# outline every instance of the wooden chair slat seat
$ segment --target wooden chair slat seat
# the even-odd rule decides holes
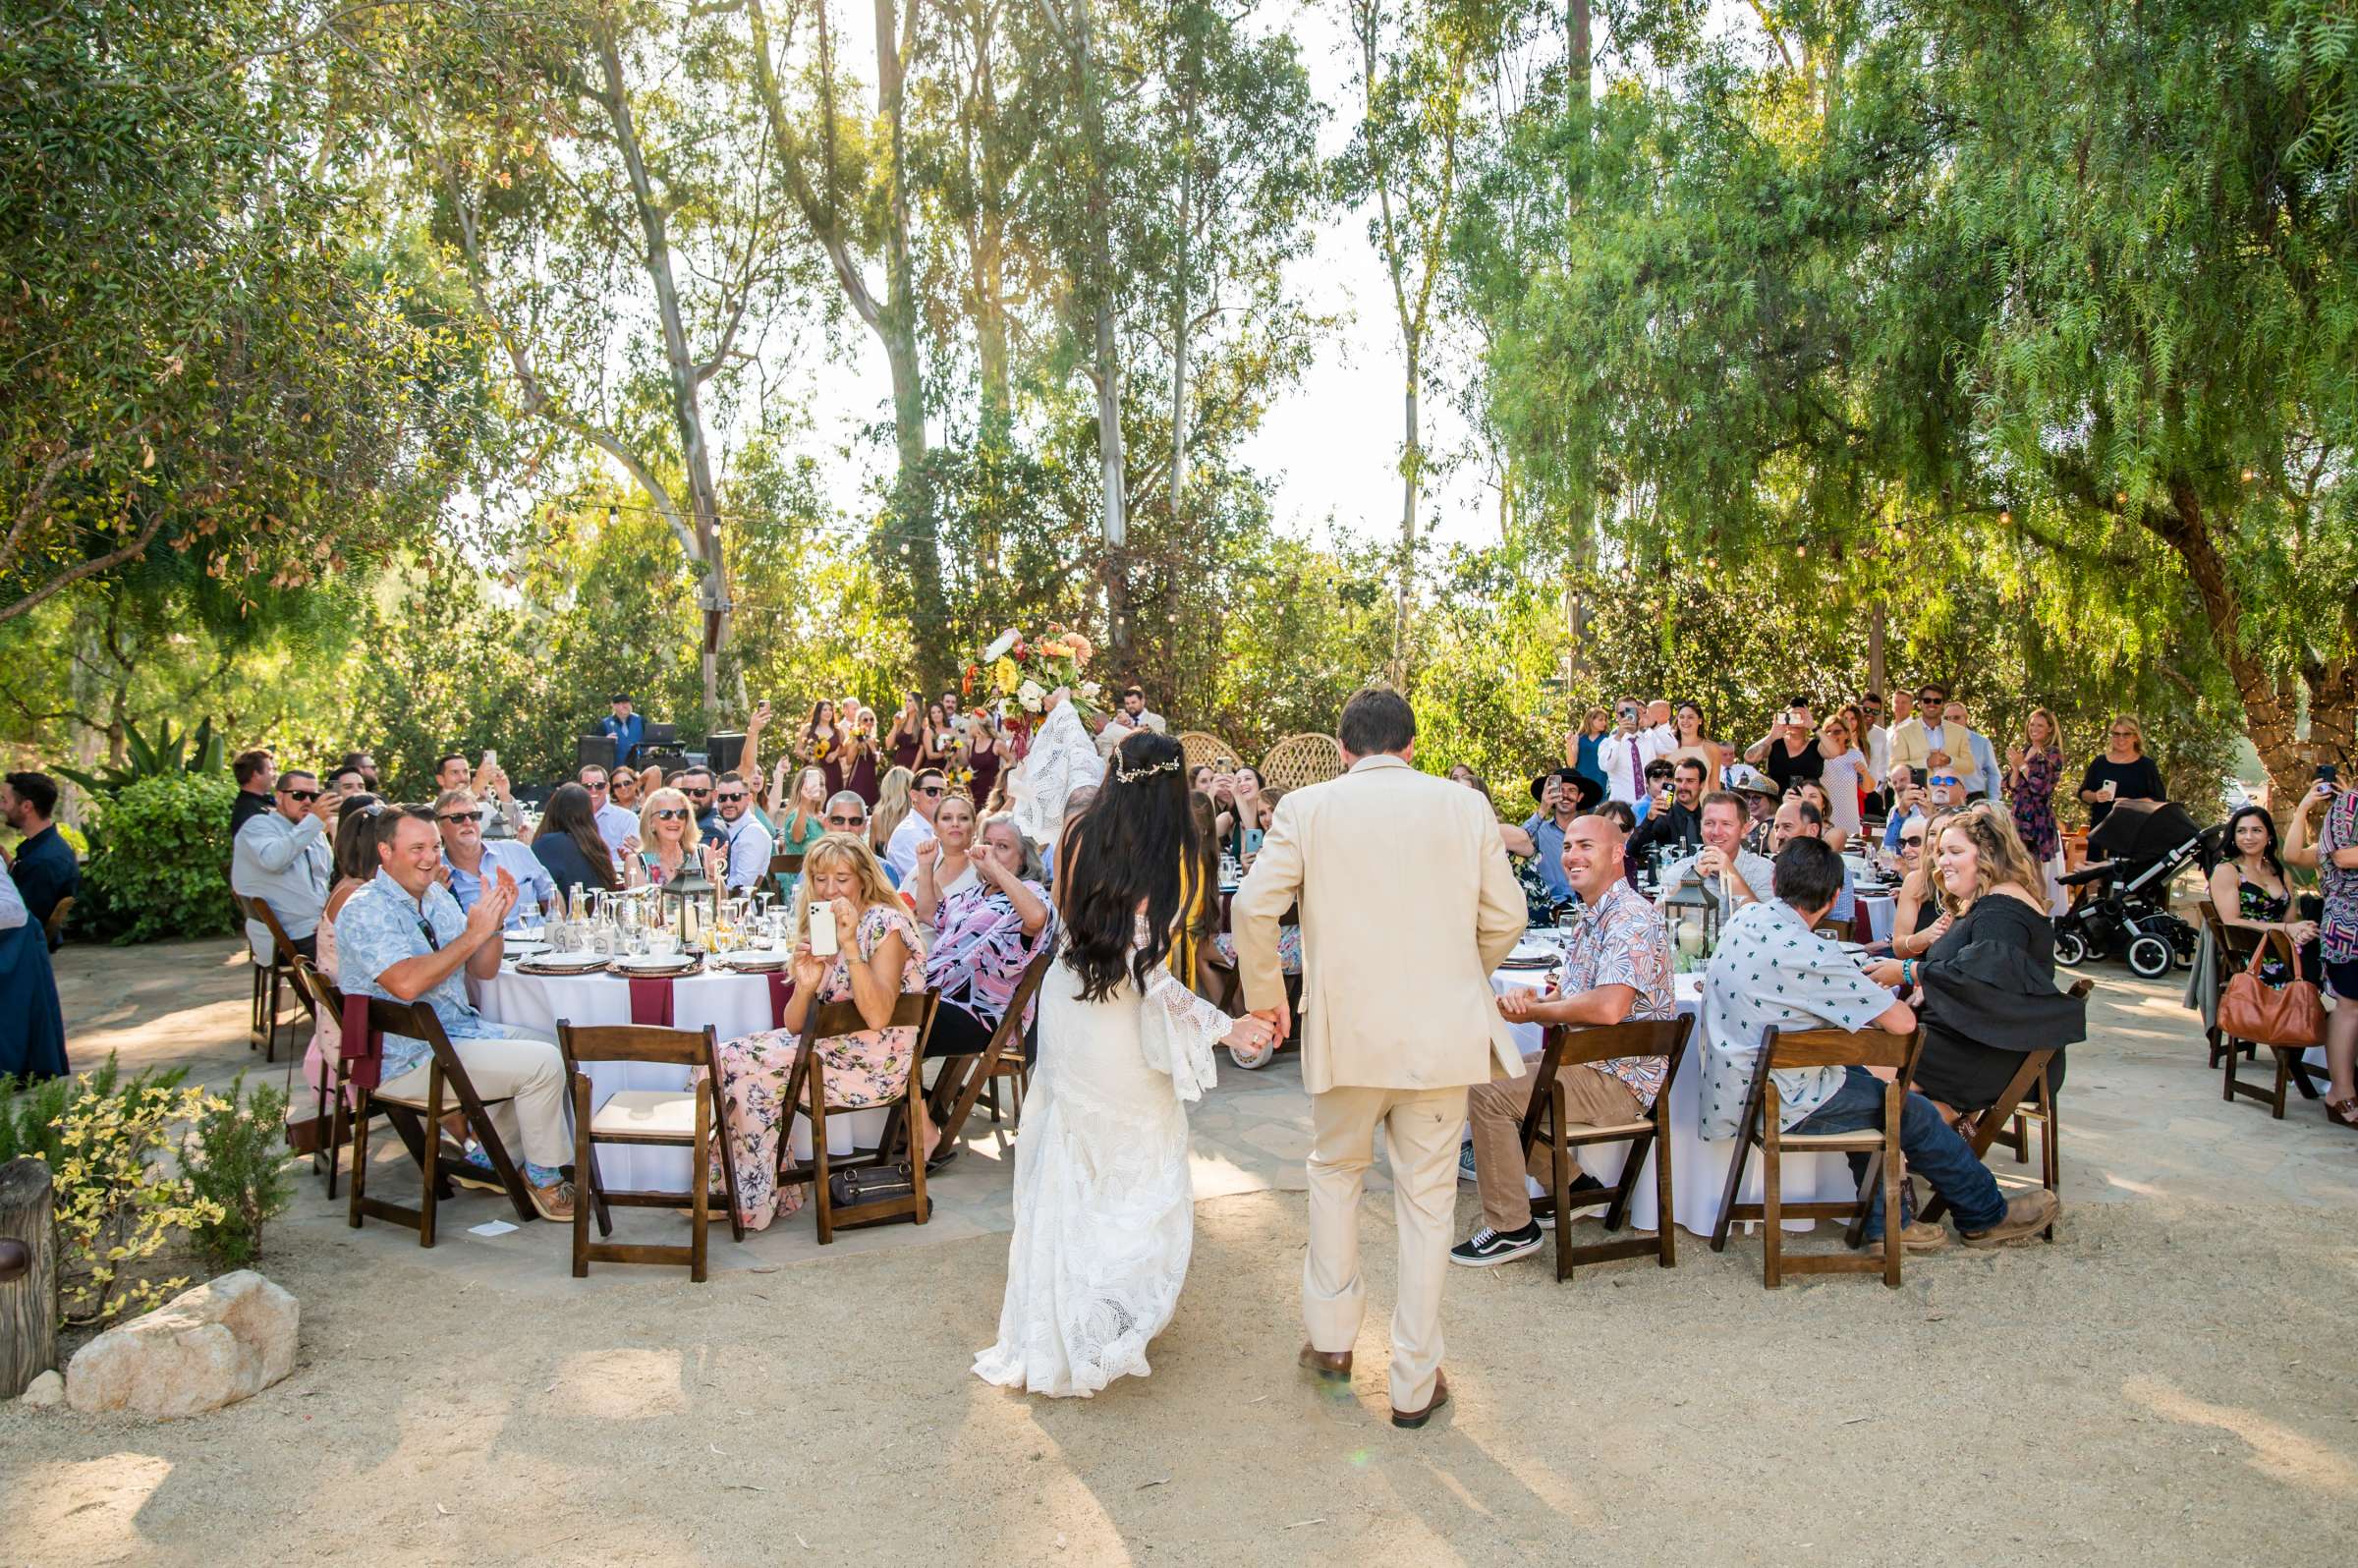
[[[360,1229],[365,1216],[388,1220],[417,1230],[421,1249],[435,1245],[438,1204],[451,1196],[449,1173],[442,1167],[440,1122],[445,1111],[457,1108],[491,1165],[494,1181],[506,1194],[520,1223],[538,1218],[520,1168],[507,1149],[486,1108],[511,1096],[486,1101],[478,1092],[431,1007],[423,1001],[404,1003],[373,997],[367,1001],[371,1029],[422,1040],[429,1049],[428,1092],[421,1100],[363,1088],[355,1113],[354,1156],[348,1215],[349,1226]],[[379,1112],[393,1125],[421,1171],[422,1192],[418,1208],[367,1196],[369,1128]]]
[[[2060,1193],[2060,1127],[2050,1082],[2050,1068],[2059,1048],[2051,1047],[2026,1053],[2021,1066],[1989,1109],[1976,1118],[1968,1144],[1976,1157],[1984,1157],[1992,1147],[2002,1145],[2014,1151],[2017,1163],[2028,1163],[2028,1124],[2035,1121],[2041,1129],[2042,1183],[2049,1191]],[[1947,1210],[1946,1201],[1935,1193],[1918,1217],[1935,1222]],[[2093,992],[2093,980],[2084,977],[2073,980],[2066,993],[2083,1000]],[[2042,1231],[2044,1239],[2052,1243],[2054,1227],[2050,1224]]]
[[[295,981],[293,966],[302,956],[265,899],[255,896],[236,898],[240,912],[264,925],[272,946],[272,959],[265,964],[250,947],[249,956],[253,966],[253,1008],[250,1026],[250,1048],[264,1048],[266,1064],[273,1063],[280,1031],[284,1026],[282,997],[292,989],[301,1007],[294,1022],[298,1027],[312,1007],[309,995]]]
[[[349,1066],[338,1049],[332,1056],[325,1082],[314,1087],[314,1122],[326,1124],[311,1157],[314,1173],[324,1175],[327,1199],[336,1199],[342,1152],[351,1133],[349,1083]],[[308,961],[297,955],[294,970],[297,985],[304,990],[316,1017],[321,1015],[341,1021],[344,1002],[342,992]]]
[[[1550,1189],[1555,1208],[1556,1279],[1569,1279],[1578,1265],[1652,1255],[1662,1268],[1675,1267],[1675,1229],[1668,1116],[1669,1088],[1679,1070],[1695,1019],[1683,1016],[1669,1021],[1640,1021],[1599,1026],[1549,1026],[1519,1134],[1526,1160],[1544,1139],[1549,1151]],[[1661,1056],[1667,1060],[1661,1089],[1646,1119],[1605,1125],[1570,1121],[1559,1069],[1631,1056]],[[1650,1151],[1654,1156],[1658,1214],[1656,1235],[1577,1245],[1571,1240],[1575,1210],[1603,1204],[1608,1208],[1602,1223],[1607,1233],[1620,1231]],[[1628,1146],[1621,1174],[1614,1186],[1577,1198],[1570,1191],[1578,1147],[1620,1142]]]
[[[1756,1220],[1763,1224],[1764,1287],[1778,1288],[1787,1272],[1880,1272],[1887,1288],[1899,1288],[1904,1249],[1897,1236],[1904,1166],[1899,1139],[1903,1101],[1922,1044],[1922,1028],[1900,1036],[1873,1028],[1855,1033],[1832,1029],[1786,1031],[1771,1027],[1766,1031],[1732,1150],[1720,1213],[1711,1242],[1713,1252],[1723,1252],[1732,1224]],[[1794,1135],[1781,1131],[1781,1108],[1772,1071],[1834,1066],[1896,1069],[1885,1089],[1881,1127],[1855,1133]],[[1781,1194],[1781,1160],[1785,1152],[1874,1152],[1855,1199],[1788,1204]],[[1854,1253],[1784,1256],[1782,1222],[1786,1218],[1836,1219],[1849,1221],[1848,1245],[1857,1247],[1879,1179],[1883,1191],[1887,1240],[1881,1261]],[[1763,1200],[1758,1203],[1738,1203],[1748,1159],[1756,1148],[1763,1155]]]
[[[708,1237],[712,1203],[718,1198],[735,1241],[745,1240],[733,1156],[725,1133],[725,1111],[716,1064],[715,1031],[709,1024],[697,1031],[639,1025],[577,1027],[562,1019],[556,1028],[573,1099],[577,1195],[572,1231],[572,1273],[587,1278],[590,1261],[688,1265],[693,1283],[707,1280]],[[595,1154],[600,1145],[681,1148],[691,1158],[690,1191],[684,1193],[614,1189],[604,1183]],[[686,1246],[612,1243],[612,1206],[689,1208],[692,1238]],[[691,1083],[679,1089],[617,1091],[592,1110],[592,1085],[584,1062],[634,1062],[675,1066],[691,1071]],[[722,1190],[714,1195],[709,1175],[717,1148]],[[600,1239],[592,1243],[588,1227],[593,1211]]]
[[[855,1001],[820,1003],[811,1008],[782,1101],[789,1116],[799,1111],[809,1118],[813,1155],[807,1162],[792,1159],[790,1138],[780,1137],[778,1186],[807,1182],[813,1186],[817,1241],[831,1245],[835,1230],[905,1217],[922,1226],[930,1218],[922,1137],[922,1066],[939,991],[929,988],[922,993],[901,993],[884,1028],[912,1028],[918,1031],[909,1071],[898,1094],[884,1103],[856,1106],[828,1105],[818,1044],[824,1039],[868,1031],[870,1027]],[[832,1199],[830,1177],[837,1171],[899,1165],[905,1161],[912,1181],[908,1195],[839,1207]],[[885,1110],[888,1129],[876,1148],[838,1158],[828,1151],[825,1121],[829,1111]]]

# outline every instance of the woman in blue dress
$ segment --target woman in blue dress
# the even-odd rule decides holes
[[[0,1073],[26,1082],[66,1076],[65,1028],[43,928],[32,920],[5,863],[0,863]]]

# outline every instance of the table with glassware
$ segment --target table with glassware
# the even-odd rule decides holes
[[[545,922],[529,918],[509,932],[502,967],[493,978],[468,981],[476,1003],[487,1017],[554,1038],[559,1021],[581,1026],[632,1024],[634,980],[667,981],[671,1027],[690,1031],[710,1025],[719,1043],[776,1028],[773,976],[784,971],[791,952],[789,911],[761,893],[721,898],[709,893],[683,898],[643,889],[585,898]],[[675,1148],[607,1145],[598,1151],[600,1177],[609,1187],[687,1192],[690,1186],[690,1156]],[[621,1090],[674,1090],[687,1087],[689,1070],[661,1063],[594,1062],[585,1064],[594,1107]],[[829,1150],[843,1154],[883,1135],[885,1111],[860,1111],[829,1118]],[[808,1120],[797,1118],[793,1134],[797,1154],[809,1154]],[[682,956],[683,939],[700,949]]]
[[[1674,951],[1674,992],[1679,1015],[1696,1019],[1676,1078],[1667,1086],[1675,1220],[1684,1231],[1709,1238],[1721,1214],[1728,1167],[1737,1146],[1735,1139],[1706,1139],[1701,1130],[1701,1088],[1706,1050],[1699,1014],[1703,967],[1696,940],[1689,938]],[[1833,1201],[1854,1196],[1857,1188],[1844,1157],[1838,1154],[1787,1155],[1781,1166],[1781,1188],[1786,1202]],[[1560,972],[1560,938],[1557,929],[1535,926],[1491,980],[1493,990],[1502,993],[1511,986],[1543,991]],[[1614,1143],[1576,1149],[1582,1169],[1608,1186],[1618,1183],[1629,1146]],[[1651,1161],[1661,1156],[1654,1150],[1632,1196],[1628,1223],[1640,1230],[1656,1229],[1660,1218]],[[1544,1027],[1536,1024],[1509,1024],[1509,1030],[1527,1060],[1536,1061],[1544,1049]],[[1761,1161],[1750,1163],[1739,1202],[1760,1202],[1762,1192]],[[1787,1231],[1809,1230],[1813,1221],[1789,1219],[1783,1225]],[[1589,1214],[1601,1219],[1601,1206]]]

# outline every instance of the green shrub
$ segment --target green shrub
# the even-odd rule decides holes
[[[191,1237],[214,1269],[224,1271],[249,1265],[260,1255],[264,1225],[286,1209],[295,1192],[286,1161],[284,1119],[288,1101],[284,1091],[264,1083],[246,1096],[242,1072],[225,1096],[208,1096],[184,1147],[184,1160],[195,1199],[218,1204],[220,1219],[201,1219],[190,1226]]]
[[[84,886],[89,902],[87,920],[78,905],[75,924],[88,933],[125,943],[161,938],[219,935],[234,928],[225,876],[230,855],[228,824],[237,788],[228,776],[178,775],[151,776],[127,785],[102,810],[91,836],[96,848],[84,869]]]

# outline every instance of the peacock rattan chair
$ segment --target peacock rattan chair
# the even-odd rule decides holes
[[[1321,734],[1297,734],[1278,741],[1265,756],[1260,769],[1264,789],[1293,790],[1339,776],[1344,771],[1340,747],[1332,736]]]
[[[1176,738],[1182,746],[1186,764],[1191,773],[1197,766],[1215,765],[1224,757],[1233,761],[1241,759],[1242,754],[1218,736],[1204,731],[1182,731]]]

